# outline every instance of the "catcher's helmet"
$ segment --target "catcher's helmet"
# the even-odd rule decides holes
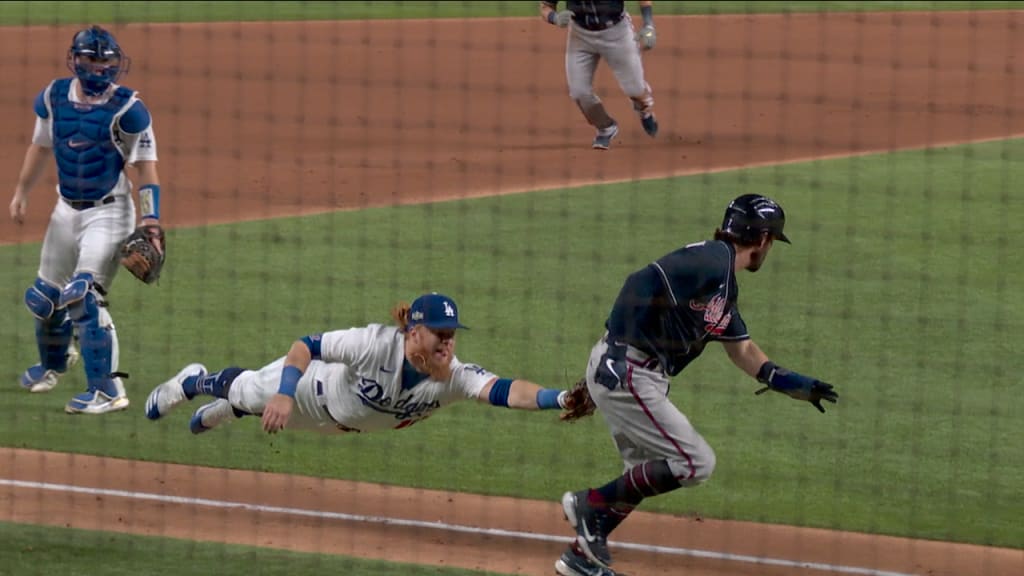
[[[786,243],[791,243],[783,231],[785,223],[785,214],[781,206],[771,199],[765,196],[757,194],[746,194],[738,197],[732,201],[726,209],[721,229],[745,242],[757,242],[763,232],[768,232],[775,238]]]
[[[101,94],[124,73],[128,71],[130,60],[124,53],[112,34],[99,26],[93,26],[75,33],[67,55],[67,65],[79,80],[85,93],[92,96]]]

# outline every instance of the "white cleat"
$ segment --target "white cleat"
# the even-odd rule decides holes
[[[223,423],[237,419],[234,409],[226,399],[219,398],[211,402],[206,404],[197,409],[190,420],[190,429],[193,434],[201,434]]]
[[[183,387],[183,383],[186,378],[196,375],[203,377],[208,373],[204,365],[197,363],[188,365],[172,378],[153,389],[146,400],[145,412],[147,419],[156,420],[166,415],[174,408],[187,400]]]

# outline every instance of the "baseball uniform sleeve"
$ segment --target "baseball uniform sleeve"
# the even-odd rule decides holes
[[[51,131],[51,120],[48,118],[43,118],[37,117],[35,123],[32,139],[32,143],[41,147],[49,148],[53,147]]]
[[[34,100],[33,107],[35,114],[35,122],[32,139],[32,143],[41,147],[52,148],[51,117],[46,101],[48,94],[48,87],[39,93]]]
[[[127,163],[132,164],[139,162],[152,161],[154,162],[158,160],[156,141],[152,123],[152,118],[147,108],[141,100],[136,100],[120,118],[118,124],[119,137],[122,143]]]
[[[484,387],[492,380],[498,377],[494,374],[476,364],[464,364],[454,357],[453,361],[452,380],[453,388],[459,391],[468,398],[477,398]]]
[[[388,327],[378,324],[372,324],[365,327],[325,332],[319,336],[319,360],[326,362],[336,362],[357,368],[373,361],[385,362],[390,355],[392,343],[396,343],[395,337],[397,330],[392,327]]]
[[[717,336],[715,339],[721,341],[739,341],[746,340],[750,338],[748,330],[737,306],[733,306],[731,313],[731,318],[728,325],[721,335]]]

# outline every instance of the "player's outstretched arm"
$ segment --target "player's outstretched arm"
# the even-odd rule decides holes
[[[739,341],[726,341],[722,342],[732,362],[739,368],[766,386],[755,393],[760,394],[770,389],[785,394],[794,399],[808,401],[821,412],[826,412],[820,402],[824,400],[833,403],[837,403],[838,395],[831,384],[785,369],[771,361],[758,345],[749,339]]]
[[[486,385],[478,395],[478,399],[494,406],[525,410],[566,409],[567,391],[563,390],[548,389],[530,381],[521,379],[496,378]]]

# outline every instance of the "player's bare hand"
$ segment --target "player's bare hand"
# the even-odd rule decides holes
[[[554,22],[558,27],[563,28],[568,27],[572,19],[573,12],[568,10],[564,10],[556,13],[554,18]]]
[[[17,191],[14,195],[10,204],[10,216],[15,222],[19,224],[23,223],[27,210],[28,200],[26,195]]]
[[[270,400],[264,410],[262,416],[262,426],[265,432],[272,434],[284,429],[288,422],[294,406],[294,399],[284,394],[275,394]]]
[[[639,31],[636,38],[643,50],[650,50],[654,48],[656,43],[656,32],[654,27],[650,25],[644,25]]]

